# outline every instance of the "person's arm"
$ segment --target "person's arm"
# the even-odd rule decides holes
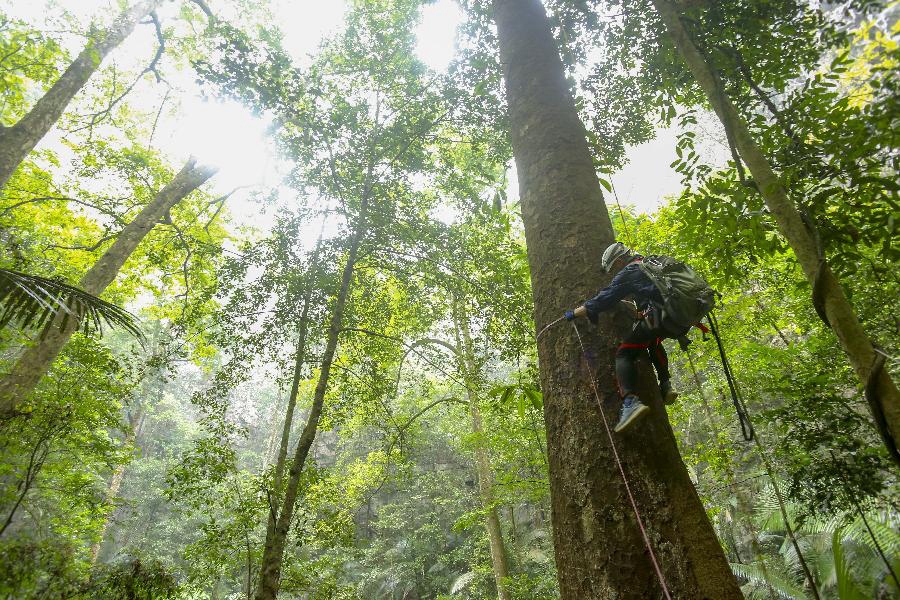
[[[633,274],[635,269],[623,269],[614,278],[610,285],[602,289],[592,298],[586,301],[584,305],[575,310],[576,316],[586,315],[592,322],[596,323],[600,313],[610,309],[623,299],[635,291]]]

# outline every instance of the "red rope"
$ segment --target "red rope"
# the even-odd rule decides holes
[[[669,591],[663,574],[659,565],[644,525],[618,453],[616,447],[613,436],[603,410],[602,400],[592,371],[590,377],[592,386],[597,400],[605,430],[609,440],[617,466],[623,481],[639,527],[661,586],[667,600],[673,600]],[[582,355],[590,368],[586,358],[586,351],[577,326],[573,320],[572,324],[582,350]]]

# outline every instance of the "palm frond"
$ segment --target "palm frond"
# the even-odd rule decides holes
[[[0,330],[13,322],[24,330],[39,330],[46,327],[59,313],[63,316],[58,326],[65,327],[70,319],[77,319],[78,329],[86,333],[101,332],[104,324],[110,327],[119,327],[143,341],[143,335],[134,316],[120,307],[101,299],[78,288],[56,280],[0,268]]]
[[[886,519],[882,520],[878,514],[867,514],[869,526],[882,549],[887,556],[900,556],[900,533]],[[861,518],[857,517],[845,530],[844,539],[853,541],[875,550],[875,544]]]
[[[466,573],[465,573],[457,578],[452,585],[450,592],[451,595],[457,594],[467,587],[474,579],[477,573],[471,571]]]

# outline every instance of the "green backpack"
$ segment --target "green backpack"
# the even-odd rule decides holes
[[[640,269],[654,284],[661,293],[663,301],[661,322],[663,326],[675,332],[683,331],[700,322],[715,306],[715,291],[688,265],[671,257],[650,255],[645,257],[639,264]]]

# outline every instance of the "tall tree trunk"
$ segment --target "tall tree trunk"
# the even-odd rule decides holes
[[[813,233],[772,168],[771,164],[751,135],[746,122],[739,114],[725,93],[715,70],[695,45],[681,20],[676,6],[666,0],[652,0],[677,49],[704,92],[752,175],[767,206],[774,217],[780,231],[791,247],[807,279],[821,298],[825,314],[859,379],[864,387],[868,384],[877,356],[870,339],[862,327],[842,287],[821,253]],[[900,444],[900,392],[886,369],[880,367],[875,388],[880,405],[872,407],[874,419],[894,460],[900,461],[897,449]],[[883,412],[885,428],[881,426],[881,416]]]
[[[126,446],[134,443],[139,439],[144,422],[145,412],[144,407],[141,405],[129,419],[129,426],[128,433],[126,437]],[[125,474],[126,464],[118,464],[114,471],[109,484],[106,496],[108,502],[113,501],[118,495]],[[110,514],[105,517],[99,533],[98,539],[94,543],[91,548],[90,563],[92,567],[97,562],[112,515]]]
[[[139,21],[148,16],[163,0],[141,0],[120,14],[111,26],[91,40],[48,91],[37,101],[30,111],[13,126],[0,128],[0,190],[4,187],[10,177],[17,167],[58,120],[72,99],[84,86],[108,54],[130,35]]]
[[[538,330],[559,317],[566,310],[594,294],[604,278],[599,265],[603,250],[614,238],[581,121],[578,117],[547,17],[539,0],[493,0],[506,88],[512,144],[516,160]],[[570,325],[564,323],[548,331],[537,343],[547,431],[554,545],[562,599],[643,599],[660,597],[660,585],[614,459],[593,392],[591,370],[582,367],[579,346]],[[732,600],[743,598],[710,522],[682,462],[656,386],[644,360],[639,392],[653,410],[633,431],[615,438],[640,512],[672,597]],[[596,333],[582,322],[579,326],[589,348],[599,350],[599,381],[606,417],[613,421],[620,406],[613,369],[615,347],[623,331],[606,318]]]
[[[144,238],[164,216],[168,210],[209,179],[217,171],[209,166],[196,166],[196,160],[192,157],[175,177],[155,195],[151,202],[122,230],[112,245],[82,277],[78,286],[91,294],[100,295],[114,280],[119,270]],[[32,392],[41,378],[47,371],[62,348],[78,327],[78,319],[69,318],[63,326],[62,317],[57,317],[47,331],[45,336],[25,351],[5,377],[0,382],[0,414],[11,414],[20,402]]]
[[[493,479],[489,457],[483,438],[483,429],[481,413],[477,401],[477,384],[475,380],[478,369],[475,358],[467,317],[459,301],[455,299],[453,307],[453,315],[455,323],[457,358],[464,379],[469,406],[473,433],[477,436],[475,451],[480,494],[483,508],[486,512],[485,524],[489,539],[490,550],[498,597],[502,600],[507,600],[511,598],[505,579],[510,576],[498,513],[494,502]]]
[[[372,165],[370,164],[357,222],[350,240],[347,258],[342,274],[341,285],[336,298],[330,322],[318,380],[308,418],[296,448],[282,507],[277,516],[275,528],[271,537],[267,536],[262,559],[259,583],[255,596],[255,600],[274,600],[277,594],[285,545],[292,520],[299,489],[300,477],[311,446],[315,438],[328,386],[330,373],[342,325],[343,314],[352,279],[360,245],[366,228],[366,215],[371,187]]]

